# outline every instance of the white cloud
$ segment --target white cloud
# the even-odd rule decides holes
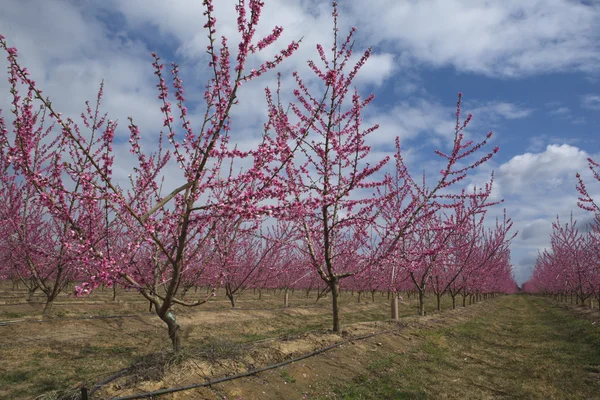
[[[506,119],[521,119],[529,116],[536,110],[512,103],[497,101],[490,101],[480,106],[473,108],[470,112],[481,119],[485,119],[486,118],[491,120]]]
[[[548,113],[552,115],[557,115],[566,117],[570,116],[571,112],[569,108],[567,107],[560,107],[558,108],[553,110]]]
[[[453,136],[454,127],[450,112],[451,108],[445,107],[436,102],[424,99],[419,99],[414,101],[403,101],[398,103],[390,109],[386,110],[378,109],[374,106],[369,108],[365,123],[368,127],[377,123],[381,126],[369,139],[369,143],[378,146],[384,145],[388,146],[393,144],[396,136],[400,137],[402,147],[409,140],[417,138],[424,138],[441,137],[450,140]]]
[[[573,179],[576,172],[586,169],[588,154],[574,146],[564,144],[562,145],[548,145],[545,151],[541,153],[526,153],[514,157],[498,169],[498,178],[503,188],[504,193],[510,194],[527,192],[534,190],[552,189],[562,184],[568,178]]]
[[[372,54],[366,64],[361,69],[355,80],[356,83],[373,84],[377,86],[381,86],[385,80],[391,77],[395,69],[395,56],[390,53],[383,53],[379,54]],[[350,65],[354,65],[362,55],[353,56],[350,61]]]
[[[589,213],[577,208],[576,173],[581,173],[593,195],[598,196],[600,189],[592,177],[587,166],[587,159],[590,155],[577,147],[567,144],[550,144],[543,151],[518,155],[496,168],[496,181],[501,197],[505,198],[504,206],[515,223],[514,229],[520,232],[511,247],[511,257],[515,265],[514,269],[517,280],[520,283],[528,279],[537,256],[537,251],[549,247],[550,243],[551,224],[557,216],[566,221],[572,212],[575,219],[582,222],[589,219]],[[591,155],[597,159],[599,155]]]
[[[372,0],[366,8],[363,1],[353,0],[351,6],[359,25],[368,32],[370,41],[409,52],[415,61],[433,66],[452,66],[458,70],[505,77],[523,76],[544,72],[552,72],[569,70],[598,71],[600,56],[598,49],[600,31],[597,23],[600,13],[599,4],[587,5],[567,0],[538,0],[532,1],[510,0],[499,2],[486,2],[471,0],[435,0],[400,2],[392,0]]]
[[[582,96],[582,99],[581,104],[582,108],[593,110],[600,110],[600,96],[598,95],[592,94],[589,94]]]

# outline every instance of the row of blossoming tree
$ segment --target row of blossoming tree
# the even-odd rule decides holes
[[[522,285],[524,291],[552,296],[562,301],[575,298],[575,303],[584,305],[587,300],[592,308],[595,300],[600,307],[600,207],[588,189],[581,175],[577,174],[577,184],[576,188],[579,193],[578,207],[595,215],[592,221],[581,229],[571,215],[569,222],[562,224],[558,216],[552,225],[551,244],[549,249],[545,249],[538,254],[531,279]],[[588,158],[588,166],[595,180],[600,182],[600,175],[598,169],[600,165],[591,158]]]
[[[505,217],[490,228],[483,224],[488,210],[499,203],[490,200],[494,175],[482,188],[460,189],[468,173],[490,159],[497,150],[481,153],[492,133],[480,142],[467,141],[463,133],[472,116],[460,121],[461,94],[458,98],[453,145],[447,153],[436,151],[443,161],[442,171],[432,184],[414,181],[405,164],[398,138],[393,164],[388,157],[369,164],[370,148],[366,142],[379,126],[362,128],[362,112],[375,96],[362,97],[350,86],[372,52],[368,48],[353,67],[347,67],[353,53],[355,28],[343,41],[338,38],[338,6],[333,2],[333,46],[328,53],[320,44],[316,47],[322,63],[307,62],[322,84],[312,91],[296,72],[295,102],[283,105],[280,79],[275,93],[265,88],[268,114],[261,140],[254,148],[241,149],[233,141],[231,112],[245,83],[272,70],[297,50],[300,42],[292,42],[257,69],[246,68],[252,55],[276,43],[283,30],[276,26],[266,38],[254,40],[263,2],[256,0],[236,4],[237,26],[241,39],[234,57],[225,37],[218,39],[212,1],[204,0],[211,77],[204,93],[206,112],[194,126],[188,117],[178,66],[171,64],[176,104],[171,104],[160,58],[152,53],[164,121],[160,136],[143,141],[139,127],[129,118],[130,151],[137,161],[128,183],[119,181],[113,173],[116,123],[99,112],[104,89],[101,85],[94,110],[89,104],[81,117],[83,125],[62,117],[17,60],[17,51],[0,36],[0,45],[7,53],[12,99],[12,133],[0,118],[1,225],[0,236],[1,276],[24,281],[47,296],[46,311],[69,282],[78,282],[76,293],[83,296],[103,285],[121,285],[137,290],[166,324],[174,350],[181,348],[181,329],[172,307],[193,307],[208,302],[218,288],[223,288],[233,307],[238,294],[249,288],[321,289],[331,296],[333,331],[340,332],[339,288],[392,292],[392,309],[397,311],[398,292],[405,290],[417,292],[422,315],[426,290],[440,296],[469,296],[514,290],[509,251],[511,220]],[[176,188],[164,189],[172,182],[181,182]],[[189,291],[201,285],[208,291]],[[172,175],[174,165],[181,175]]]
[[[538,255],[531,279],[523,284],[523,290],[552,296],[563,301],[575,299],[576,304],[585,304],[586,300],[595,299],[600,302],[600,265],[598,261],[600,256],[598,243],[600,239],[598,221],[590,225],[584,231],[580,231],[575,220],[571,217],[568,223],[561,224],[559,218],[552,224],[551,245],[549,249],[545,249]],[[590,301],[591,307],[594,302]]]

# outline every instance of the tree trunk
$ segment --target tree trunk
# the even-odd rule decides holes
[[[185,298],[185,296],[191,287],[189,286],[183,286],[181,290],[179,295],[181,298]]]
[[[397,293],[394,293],[391,300],[391,318],[394,320],[399,320],[398,303],[398,297]]]
[[[374,304],[375,300],[375,295],[376,291],[374,290],[371,291],[372,295],[372,301]]]
[[[289,307],[289,294],[287,288],[284,293],[284,306],[285,308]]]
[[[234,308],[236,307],[235,301],[235,297],[231,294],[227,294],[227,296],[229,299],[233,309]]]
[[[35,291],[39,288],[36,286],[34,286],[28,290],[28,294],[27,301],[29,302],[33,300],[33,298]]]
[[[171,339],[173,351],[178,352],[182,349],[182,341],[180,333],[181,331],[180,326],[176,321],[175,317],[171,311],[167,311],[167,312],[164,318],[161,319],[167,324],[169,337]]]
[[[52,310],[54,298],[53,296],[48,296],[44,309],[42,313],[43,316],[47,316]]]
[[[113,292],[112,301],[116,301],[117,289],[117,285],[115,284],[117,283],[113,284]]]
[[[452,308],[455,309],[456,309],[456,295],[451,296],[452,298]]]
[[[463,294],[462,296],[463,300],[462,304],[464,308],[465,306],[466,308],[466,297],[468,296]]]
[[[339,294],[339,282],[334,279],[330,286],[332,295],[333,321],[333,332],[337,333],[341,333],[340,317],[338,300]]]
[[[419,290],[419,315],[421,316],[425,316],[424,296],[424,290]]]
[[[440,294],[436,294],[437,300],[437,311],[441,311],[441,296]]]
[[[362,294],[362,291],[358,291],[358,294],[357,303],[360,303]]]

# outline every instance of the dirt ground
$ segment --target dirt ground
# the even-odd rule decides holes
[[[82,385],[89,388],[129,366],[125,374],[99,387],[90,398],[106,399],[201,383],[292,359],[336,343],[346,342],[340,346],[315,356],[255,375],[205,387],[163,395],[161,399],[342,399],[462,398],[461,393],[444,390],[466,380],[470,382],[470,398],[511,398],[522,392],[505,382],[515,382],[515,377],[505,377],[502,389],[487,386],[486,382],[469,381],[464,375],[485,377],[490,367],[499,364],[495,357],[505,357],[507,363],[496,377],[510,373],[513,364],[528,358],[544,363],[560,362],[551,358],[537,359],[537,353],[528,355],[521,349],[532,346],[518,341],[531,335],[533,343],[553,330],[534,330],[527,322],[548,328],[548,323],[535,322],[551,311],[552,321],[564,319],[564,315],[574,315],[595,330],[600,324],[600,312],[542,299],[530,301],[524,296],[506,296],[451,310],[450,299],[444,299],[442,313],[431,312],[425,317],[417,317],[415,297],[400,303],[400,322],[389,321],[389,306],[386,294],[363,295],[359,303],[357,294],[344,293],[341,301],[344,331],[341,336],[330,332],[330,299],[324,298],[315,303],[316,293],[295,292],[291,297],[291,308],[282,308],[283,293],[268,291],[243,293],[234,310],[221,293],[208,304],[197,308],[175,310],[183,329],[185,350],[175,355],[171,352],[165,326],[134,292],[118,291],[116,302],[111,301],[112,290],[99,291],[89,298],[76,300],[64,295],[56,304],[51,317],[43,319],[39,316],[44,305],[24,302],[24,291],[14,291],[5,285],[0,294],[0,399],[35,398],[43,399],[76,398]],[[477,337],[471,330],[487,334],[465,348],[464,337]],[[387,332],[361,341],[353,338],[382,331]],[[427,298],[427,309],[433,310],[435,298]],[[433,373],[436,379],[433,383],[424,378]],[[489,335],[497,337],[492,344]],[[593,362],[587,368],[595,371]],[[527,365],[529,371],[536,365]]]
[[[316,349],[340,341],[340,336],[330,334],[330,298],[323,298],[316,302],[316,293],[294,292],[290,301],[291,307],[283,308],[283,293],[270,291],[248,291],[239,297],[235,310],[221,292],[207,304],[194,308],[177,309],[175,313],[183,331],[184,351],[175,357],[171,352],[166,327],[153,312],[148,312],[148,304],[137,293],[118,290],[116,301],[112,302],[112,289],[94,292],[90,297],[75,299],[65,293],[55,302],[51,316],[42,318],[43,298],[37,295],[28,303],[24,288],[13,290],[9,282],[3,282],[0,288],[0,371],[0,398],[14,399],[38,397],[55,398],[77,391],[80,386],[90,387],[126,367],[136,365],[135,372],[95,393],[93,398],[103,398],[146,391],[253,369]],[[374,298],[364,292],[359,303],[358,294],[342,293],[342,322],[348,332],[359,333],[379,329],[379,322],[389,319],[389,306],[386,294],[378,292]],[[400,315],[405,316],[416,314],[416,303],[414,297],[400,304]],[[434,309],[434,299],[428,299],[428,309]],[[374,322],[366,327],[355,324]]]
[[[408,354],[422,344],[422,333],[440,327],[447,328],[473,319],[477,315],[489,313],[491,301],[424,317],[404,316],[400,322],[386,321],[347,324],[344,334],[340,336],[321,332],[297,335],[289,340],[278,340],[254,345],[251,350],[230,358],[230,363],[223,365],[222,359],[216,364],[226,368],[209,371],[206,364],[199,366],[196,360],[187,360],[168,371],[160,381],[138,383],[136,389],[123,390],[128,384],[111,384],[101,393],[108,398],[175,387],[180,387],[246,371],[248,366],[257,367],[272,364],[304,354],[344,340],[348,342],[334,349],[309,358],[252,376],[213,385],[208,388],[193,389],[161,396],[166,399],[265,399],[312,399],[341,398],[332,389],[332,385],[353,381],[364,373],[374,358],[384,358],[392,354]],[[352,340],[352,338],[382,331],[386,333],[362,340]]]

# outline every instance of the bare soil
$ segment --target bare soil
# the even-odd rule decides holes
[[[505,296],[450,310],[450,299],[444,299],[442,312],[417,317],[415,297],[400,304],[400,322],[389,321],[389,304],[385,294],[376,294],[374,302],[365,294],[359,304],[356,294],[344,293],[342,297],[343,334],[339,335],[330,332],[330,299],[324,298],[315,303],[315,295],[297,291],[291,297],[292,308],[283,308],[283,293],[263,290],[261,298],[250,290],[241,296],[235,310],[221,294],[208,304],[192,309],[177,309],[176,315],[184,330],[184,350],[176,355],[171,352],[165,326],[135,293],[119,291],[116,302],[112,302],[110,288],[84,300],[65,296],[55,305],[53,315],[40,323],[42,304],[24,304],[24,294],[5,287],[0,297],[0,398],[12,399],[27,398],[75,398],[81,386],[90,387],[122,369],[130,367],[126,374],[104,385],[92,395],[92,399],[105,399],[200,383],[282,362],[342,341],[347,343],[321,354],[255,375],[205,387],[164,395],[160,399],[314,399],[491,398],[595,398],[589,393],[600,393],[600,317],[598,311],[525,296]],[[390,331],[361,341],[351,338],[379,331]],[[434,297],[427,299],[427,310],[434,309]]]
[[[135,372],[115,383],[110,394],[99,392],[93,398],[102,398],[170,386],[196,379],[233,373],[275,362],[340,340],[339,336],[330,334],[330,298],[323,298],[316,302],[316,293],[310,293],[308,299],[304,291],[296,291],[290,297],[291,307],[283,308],[283,292],[263,291],[259,299],[259,292],[247,291],[237,301],[235,310],[221,292],[208,303],[199,307],[175,309],[175,314],[182,327],[185,351],[175,357],[171,352],[166,327],[153,312],[148,312],[148,305],[137,293],[119,290],[116,301],[112,301],[112,288],[95,292],[89,297],[77,299],[65,294],[55,301],[51,316],[42,317],[43,298],[37,294],[31,302],[26,301],[26,289],[12,290],[8,282],[0,282],[0,360],[0,398],[16,399],[38,397],[55,398],[78,391],[81,386],[89,387],[122,369],[136,364]],[[374,303],[370,296],[363,295],[359,304],[357,294],[342,293],[342,322],[351,332],[359,328],[352,327],[356,322],[384,321],[388,319],[389,306],[386,294],[376,294]],[[416,314],[415,297],[400,304],[401,315]],[[182,378],[181,368],[189,373],[190,378]],[[432,298],[428,308],[435,308]]]

